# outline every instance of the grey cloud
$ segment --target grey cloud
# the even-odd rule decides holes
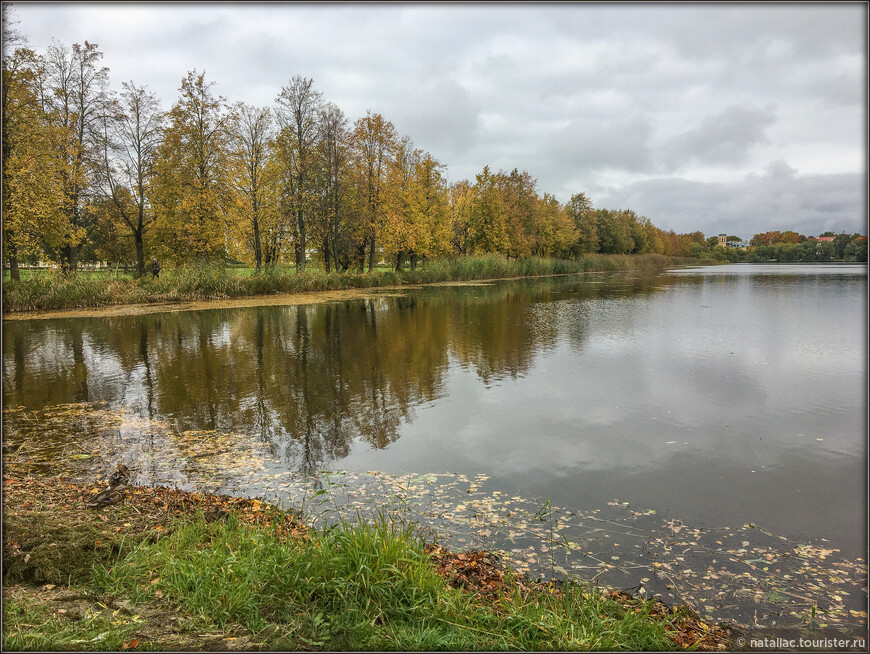
[[[753,147],[767,141],[765,130],[776,122],[773,107],[762,109],[734,105],[726,108],[721,113],[703,118],[695,127],[668,140],[661,149],[661,159],[667,170],[681,169],[692,163],[730,164],[735,165],[745,163]]]
[[[446,161],[459,159],[476,144],[480,122],[480,116],[468,91],[460,84],[451,80],[445,80],[428,85],[418,90],[400,109],[396,114],[394,122],[399,130],[410,135],[418,145],[430,151],[438,158]]]
[[[596,121],[581,119],[573,121],[565,127],[552,133],[544,149],[544,160],[552,160],[558,167],[579,171],[607,169],[617,169],[629,171],[641,171],[648,165],[650,156],[648,144],[651,133],[650,125],[646,121],[636,118]]]

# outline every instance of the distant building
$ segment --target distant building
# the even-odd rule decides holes
[[[817,237],[817,242],[833,242],[835,237],[831,236],[821,236]]]
[[[736,249],[744,249],[749,246],[746,241],[740,240],[734,240],[728,241],[728,238],[726,234],[719,234],[718,239],[717,246],[719,246]]]

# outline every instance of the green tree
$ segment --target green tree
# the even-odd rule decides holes
[[[853,235],[843,233],[834,237],[833,243],[833,253],[832,258],[843,259],[845,250],[848,244],[852,242],[854,238],[858,236],[857,234]]]
[[[844,259],[848,261],[867,262],[867,237],[861,236],[857,236],[854,240],[847,245],[844,250]]]
[[[602,209],[596,212],[598,230],[600,241],[600,252],[607,254],[626,254],[632,251],[634,247],[634,243],[631,237],[630,214],[624,210],[613,211]]]
[[[572,195],[567,207],[568,214],[573,221],[577,232],[577,242],[572,249],[575,257],[584,253],[597,252],[600,246],[598,230],[597,217],[591,201],[583,192]]]

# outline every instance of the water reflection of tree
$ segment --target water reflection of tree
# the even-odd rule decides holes
[[[433,289],[416,294],[304,306],[209,310],[99,319],[27,322],[4,326],[4,401],[35,406],[93,399],[95,387],[100,397],[122,400],[148,418],[168,420],[176,433],[192,430],[249,432],[292,468],[307,473],[347,456],[355,442],[364,447],[384,448],[400,437],[402,425],[414,419],[415,406],[440,398],[451,356],[477,373],[485,383],[525,374],[541,349],[552,347],[562,335],[581,340],[586,327],[551,318],[554,312],[540,309],[546,303],[605,296],[616,291],[606,284],[584,285],[577,279]],[[641,282],[626,292],[648,292]],[[44,382],[28,381],[34,375]]]

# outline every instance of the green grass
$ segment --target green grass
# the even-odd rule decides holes
[[[48,604],[26,599],[20,600],[6,599],[3,604],[3,651],[111,651],[121,649],[122,645],[132,639],[142,623],[140,616],[120,614],[105,607],[87,610],[75,620],[71,620],[64,613],[59,613],[57,608]]]
[[[355,523],[315,532],[309,541],[284,542],[271,532],[242,525],[231,517],[225,522],[188,521],[155,543],[143,542],[113,568],[98,568],[93,582],[100,591],[128,597],[136,604],[153,602],[158,593],[193,617],[195,628],[222,630],[239,623],[265,640],[268,649],[387,650],[403,651],[426,650],[649,650],[674,649],[661,623],[578,586],[569,587],[563,597],[542,593],[524,595],[516,585],[499,601],[482,600],[447,585],[437,573],[413,529],[381,518],[371,524]]]
[[[590,254],[576,260],[532,258],[517,260],[494,255],[437,259],[422,263],[415,271],[405,270],[397,272],[387,268],[365,273],[327,273],[313,266],[298,274],[294,267],[276,266],[254,271],[247,268],[228,268],[218,264],[203,264],[165,269],[156,280],[148,274],[137,280],[108,278],[104,272],[66,275],[51,271],[3,284],[3,312],[67,309],[129,303],[147,303],[241,297],[267,294],[368,288],[405,284],[415,284],[604,271],[635,270],[650,272],[662,270],[672,263],[669,258],[659,255],[604,255]]]

